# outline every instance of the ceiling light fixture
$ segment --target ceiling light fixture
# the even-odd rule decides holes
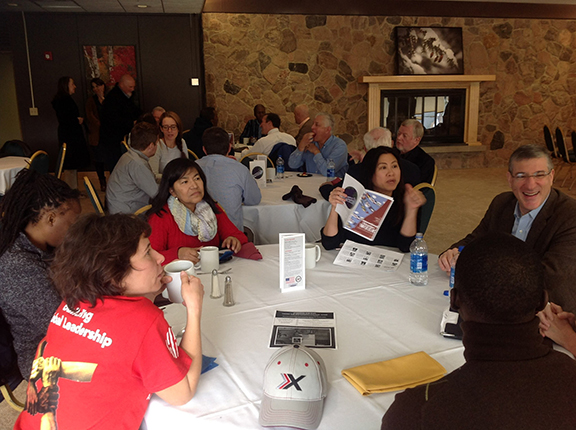
[[[142,8],[148,8],[149,6],[145,4],[139,4],[135,7]]]

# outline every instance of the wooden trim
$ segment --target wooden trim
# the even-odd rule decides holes
[[[405,89],[448,89],[457,88],[466,89],[466,112],[464,134],[464,143],[468,145],[481,145],[477,138],[478,128],[478,117],[480,94],[480,82],[487,81],[495,81],[495,75],[410,75],[408,76],[365,76],[359,77],[358,82],[369,84],[368,93],[368,130],[380,126],[380,92],[384,90]]]
[[[377,16],[420,16],[445,17],[511,18],[558,19],[576,19],[576,5],[566,4],[547,4],[482,1],[429,1],[367,0],[360,2],[335,2],[331,0],[294,0],[283,2],[268,2],[260,0],[206,0],[202,12],[203,13],[288,14],[315,15],[354,15]]]

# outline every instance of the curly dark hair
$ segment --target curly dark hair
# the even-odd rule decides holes
[[[148,223],[132,215],[116,214],[103,217],[93,213],[81,217],[69,230],[63,242],[57,250],[50,271],[51,277],[55,287],[70,309],[75,309],[80,301],[88,302],[93,306],[105,296],[114,296],[123,295],[122,281],[132,269],[130,259],[137,251],[141,237],[149,237],[151,229]]]
[[[39,221],[44,209],[57,209],[68,201],[73,199],[79,203],[80,192],[76,189],[72,189],[63,181],[49,174],[41,174],[31,169],[23,169],[17,175],[14,183],[5,196],[0,205],[0,257],[4,254],[14,243],[20,233],[30,224],[34,224]]]

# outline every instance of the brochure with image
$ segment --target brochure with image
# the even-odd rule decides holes
[[[323,348],[336,349],[336,335],[335,312],[308,312],[286,311],[276,310],[274,319],[269,347],[280,347],[293,344],[299,344],[314,348]]]
[[[361,183],[349,175],[345,175],[342,187],[347,196],[344,205],[340,204],[336,206],[336,211],[342,219],[343,227],[369,240],[373,241],[393,202],[393,198],[371,190],[366,190]]]

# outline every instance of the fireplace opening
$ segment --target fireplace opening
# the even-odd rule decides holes
[[[451,144],[460,144],[464,141],[466,89],[426,89],[408,90],[382,90],[380,100],[380,125],[392,131],[394,138],[400,125],[405,119],[412,118],[419,120],[424,125],[425,133],[421,141],[421,146],[437,146]]]

